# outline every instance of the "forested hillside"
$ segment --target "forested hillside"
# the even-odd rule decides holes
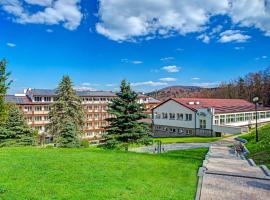
[[[228,82],[224,82],[220,84],[218,88],[204,88],[192,86],[177,86],[167,87],[163,89],[149,93],[147,94],[149,95],[162,101],[163,101],[169,98],[195,97],[206,98],[229,98],[233,99],[236,98],[245,99],[251,101],[254,96],[258,96],[260,99],[260,103],[266,106],[270,106],[270,67],[265,70],[248,74],[242,77],[237,78],[234,80]]]

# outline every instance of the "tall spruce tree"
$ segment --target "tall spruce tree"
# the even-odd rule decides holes
[[[34,136],[35,131],[30,128],[27,123],[22,112],[18,109],[18,107],[14,104],[10,103],[6,105],[7,109],[7,118],[0,129],[0,146],[13,146],[30,145],[34,145],[35,143],[35,134]]]
[[[7,116],[7,110],[6,106],[5,101],[4,99],[8,89],[12,82],[9,78],[11,74],[11,73],[6,71],[6,68],[7,62],[4,58],[1,62],[0,60],[0,126],[6,120]]]
[[[120,87],[120,91],[121,92],[117,93],[117,98],[113,99],[109,107],[108,111],[113,117],[106,120],[111,124],[107,128],[107,144],[113,143],[113,141],[124,143],[135,143],[143,138],[148,137],[149,130],[148,125],[140,120],[147,118],[147,115],[143,113],[145,110],[144,105],[138,102],[138,94],[131,89],[130,84],[123,80]]]
[[[76,137],[73,136],[73,130],[68,132],[71,133],[71,137],[74,138],[73,144],[76,139],[77,142],[77,139],[82,132],[82,130],[84,123],[84,112],[81,100],[76,94],[76,92],[73,88],[72,82],[69,76],[64,76],[59,85],[56,91],[57,96],[57,100],[52,104],[50,114],[49,112],[50,123],[48,126],[49,132],[53,137],[54,141],[59,144],[60,141],[63,141],[63,137],[68,137],[67,134],[69,133],[64,133],[68,124],[73,124],[75,129]],[[72,145],[68,144],[67,147],[71,147]]]

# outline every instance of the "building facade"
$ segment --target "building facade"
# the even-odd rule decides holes
[[[159,137],[186,136],[219,136],[223,134],[235,134],[247,131],[252,126],[255,124],[256,118],[255,105],[247,101],[239,99],[214,99],[192,98],[173,98],[175,99],[170,99],[160,104],[153,109],[153,117],[152,122],[153,132],[153,136]],[[259,106],[257,114],[258,123],[265,123],[270,122],[270,108]]]
[[[30,126],[35,129],[38,129],[40,134],[46,132],[46,125],[50,123],[48,114],[50,110],[50,106],[57,98],[55,90],[39,89],[26,89],[24,94],[18,95],[7,95],[5,98],[7,102],[11,102],[16,104],[24,114],[27,121]],[[105,132],[105,128],[109,123],[104,119],[112,117],[107,111],[108,109],[108,103],[114,98],[116,98],[116,93],[109,91],[77,91],[77,95],[81,97],[83,106],[85,111],[85,127],[84,125],[85,138],[91,139],[101,137]],[[160,103],[159,101],[151,97],[143,95],[139,95],[139,102],[144,104],[146,109],[146,114],[148,114],[150,120],[152,117],[152,109]]]

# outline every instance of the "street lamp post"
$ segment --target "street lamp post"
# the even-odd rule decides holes
[[[255,97],[254,96],[253,101],[255,105],[255,111],[256,119],[255,117],[256,121],[256,142],[260,141],[259,140],[258,135],[258,122],[257,124],[258,119],[257,108],[257,104],[259,100],[259,97]]]

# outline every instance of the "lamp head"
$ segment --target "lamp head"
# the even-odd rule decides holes
[[[251,100],[255,103],[257,103],[259,101],[259,97],[255,97]]]

